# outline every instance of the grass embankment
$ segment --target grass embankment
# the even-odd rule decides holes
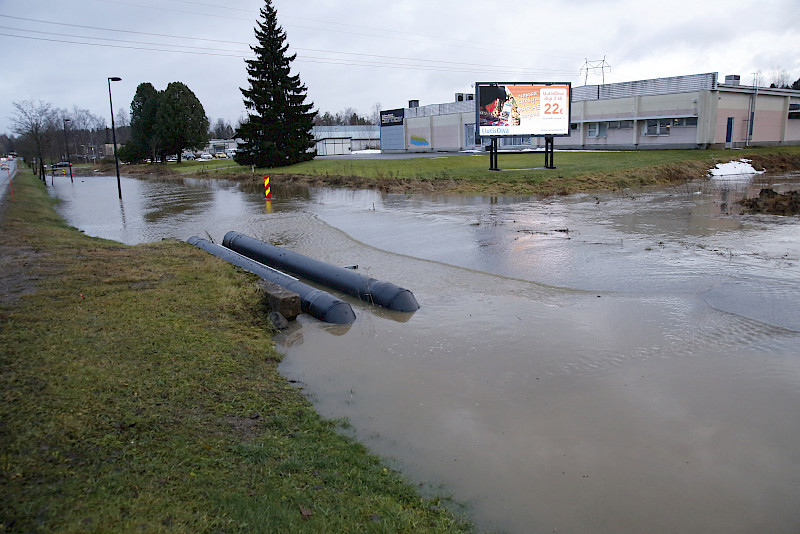
[[[409,193],[442,192],[525,195],[559,195],[575,193],[668,185],[702,177],[718,163],[744,158],[752,160],[755,167],[775,171],[800,169],[800,147],[762,148],[742,150],[650,150],[619,152],[584,152],[574,151],[556,152],[554,156],[555,169],[543,169],[544,153],[500,153],[499,164],[504,172],[489,171],[489,155],[442,154],[434,157],[394,159],[363,158],[337,159],[318,157],[311,161],[283,168],[253,170],[249,168],[237,167],[229,160],[134,167],[131,172],[163,174],[192,173],[211,178],[216,177],[259,182],[265,174],[269,174],[274,184],[291,183],[379,189],[384,191]]]
[[[340,423],[320,419],[304,396],[276,372],[278,359],[253,278],[185,243],[163,242],[132,247],[85,236],[59,219],[41,182],[25,171],[14,182],[16,202],[7,199],[0,231],[0,532],[309,532],[462,532],[469,529],[434,500],[422,499],[400,476],[339,431]]]

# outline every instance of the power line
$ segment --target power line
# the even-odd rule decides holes
[[[471,69],[492,70],[513,70],[519,67],[496,65],[489,67],[485,65],[465,62],[425,59],[419,59],[407,57],[348,52],[307,48],[293,48],[299,52],[304,52],[331,54],[350,56],[357,58],[376,58],[380,60],[393,60],[444,66],[451,67],[467,67]],[[3,27],[7,30],[57,36],[61,38],[52,41],[74,44],[83,44],[76,41],[65,41],[64,37],[70,38],[92,40],[100,40],[112,42],[161,47],[185,48],[197,50],[214,51],[213,55],[226,55],[219,52],[233,52],[236,57],[243,57],[240,51],[234,50],[165,43],[156,43],[80,35],[76,35]],[[62,26],[118,33],[124,33],[174,39],[181,39],[195,41],[207,41],[213,43],[220,43],[249,46],[247,42],[211,39],[147,32],[143,32],[57,22],[5,15],[0,15],[7,18],[57,26]],[[565,73],[573,73],[562,69],[536,69],[536,72]],[[336,64],[348,64],[338,59]],[[96,43],[82,43],[91,45]],[[164,51],[160,47],[157,51]]]
[[[0,14],[3,17],[45,24],[120,33],[126,33],[140,35],[188,40],[241,45],[250,47],[250,43],[245,42],[203,38],[146,32],[135,31],[65,23],[5,15]],[[420,59],[398,56],[381,55],[297,47],[290,47],[294,50],[308,52],[318,52],[357,56],[420,62],[468,66],[475,67],[483,64],[440,60]],[[45,32],[4,27],[8,30],[55,35],[64,35]],[[566,73],[564,69],[537,69],[538,72]],[[95,37],[67,35],[69,37],[88,39],[107,39]],[[513,69],[517,67],[498,65],[492,65],[496,68]],[[159,43],[155,46],[185,46]],[[124,42],[131,42],[108,38],[109,41]],[[188,47],[192,48],[203,48],[201,47]]]
[[[249,45],[249,43],[238,41],[233,41],[203,38],[195,36],[184,36],[165,34],[145,32],[112,28],[108,28],[93,26],[73,24],[36,19],[0,14],[0,17],[51,25],[88,29],[118,33],[125,33],[150,36],[172,38],[180,39],[197,40],[230,44],[238,44]]]
[[[303,28],[329,32],[380,38],[388,38],[386,34],[393,34],[401,37],[392,37],[392,39],[401,39],[413,42],[420,42],[420,38],[424,40],[439,43],[443,41],[448,41],[453,45],[487,51],[507,51],[509,46],[495,43],[482,43],[474,40],[456,39],[446,37],[439,35],[434,36],[401,31],[388,28],[381,28],[344,23],[328,20],[322,20],[282,15],[280,19],[289,19],[323,24],[322,27],[297,24],[284,24],[285,26]],[[161,6],[149,6],[121,0],[104,0],[104,2],[133,7],[200,16],[220,18],[252,22],[256,21],[254,17],[246,18],[216,14],[202,13],[168,8]],[[181,3],[213,8],[219,10],[237,11],[250,13],[250,10],[185,0],[173,0]],[[518,51],[526,51],[541,53],[545,53],[550,56],[557,55],[564,57],[574,58],[576,56],[554,53],[548,50],[529,48],[515,45],[514,49]],[[331,24],[346,27],[359,29],[378,33],[367,33],[329,28]]]
[[[182,39],[194,41],[205,41],[209,42],[250,46],[248,42],[203,38],[195,36],[186,36],[108,28],[96,26],[73,24],[0,14],[1,17],[36,23],[118,33],[124,33],[174,39]],[[475,67],[480,64],[439,60],[420,59],[397,56],[380,55],[330,50],[313,49],[298,47],[292,47],[293,50],[331,53],[345,55],[375,57],[386,59],[393,59],[411,61],[457,65],[464,65]],[[567,71],[563,69],[537,69],[537,72],[568,73],[572,75],[572,71]],[[36,33],[48,33],[32,30],[22,30],[14,28],[5,28],[17,31],[26,31]],[[518,67],[494,65],[498,69],[514,69]],[[100,39],[95,37],[69,36],[78,38],[93,39]],[[155,46],[184,46],[159,43]],[[119,41],[108,38],[112,41]]]
[[[403,61],[437,63],[433,64],[393,63],[366,59],[351,59],[298,54],[297,61],[305,62],[337,65],[415,70],[457,72],[488,72],[508,73],[511,67],[493,66],[451,62],[452,65],[434,60],[416,60],[412,58],[395,58]],[[204,47],[143,42],[79,36],[70,36],[76,39],[87,39],[102,40],[129,44],[118,44],[76,41],[62,38],[50,38],[0,33],[0,36],[13,37],[31,40],[110,48],[114,48],[160,52],[169,52],[209,56],[249,58],[251,54],[232,50],[220,50]],[[519,75],[531,75],[547,73],[571,74],[571,71],[564,71],[541,69],[536,70],[528,69],[518,69]],[[367,54],[361,54],[334,52],[335,53],[388,59],[392,56],[375,56]],[[55,35],[49,32],[37,32],[30,30],[24,30],[29,32],[50,35]],[[327,52],[313,49],[306,50],[317,52]]]

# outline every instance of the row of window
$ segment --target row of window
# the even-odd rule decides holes
[[[690,127],[697,127],[697,117],[687,117],[684,118],[648,119],[644,121],[643,134],[647,136],[668,136],[671,128]],[[593,122],[585,123],[587,137],[607,137],[607,130],[624,129],[632,129],[634,126],[634,120],[622,120],[620,121],[615,121]],[[579,124],[573,123],[571,127],[576,133],[579,129]]]
[[[698,123],[697,117],[686,117],[682,118],[647,119],[643,123],[643,135],[648,136],[669,136],[671,128],[696,127]],[[599,138],[606,137],[608,130],[634,129],[634,120],[621,120],[617,121],[585,122],[586,136],[592,138]],[[502,139],[502,144],[506,146],[514,146],[531,144],[531,136],[514,136]],[[465,139],[474,138],[475,124],[465,124]],[[580,130],[580,123],[571,123],[571,129],[575,134]]]

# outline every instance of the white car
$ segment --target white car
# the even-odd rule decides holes
[[[205,160],[213,160],[214,158],[211,154],[207,153],[202,153],[198,159]]]

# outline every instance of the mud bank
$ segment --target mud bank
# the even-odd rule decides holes
[[[749,213],[762,213],[788,216],[800,214],[800,192],[796,191],[792,191],[785,194],[776,193],[773,189],[761,189],[759,197],[751,199],[744,199],[739,202]]]

